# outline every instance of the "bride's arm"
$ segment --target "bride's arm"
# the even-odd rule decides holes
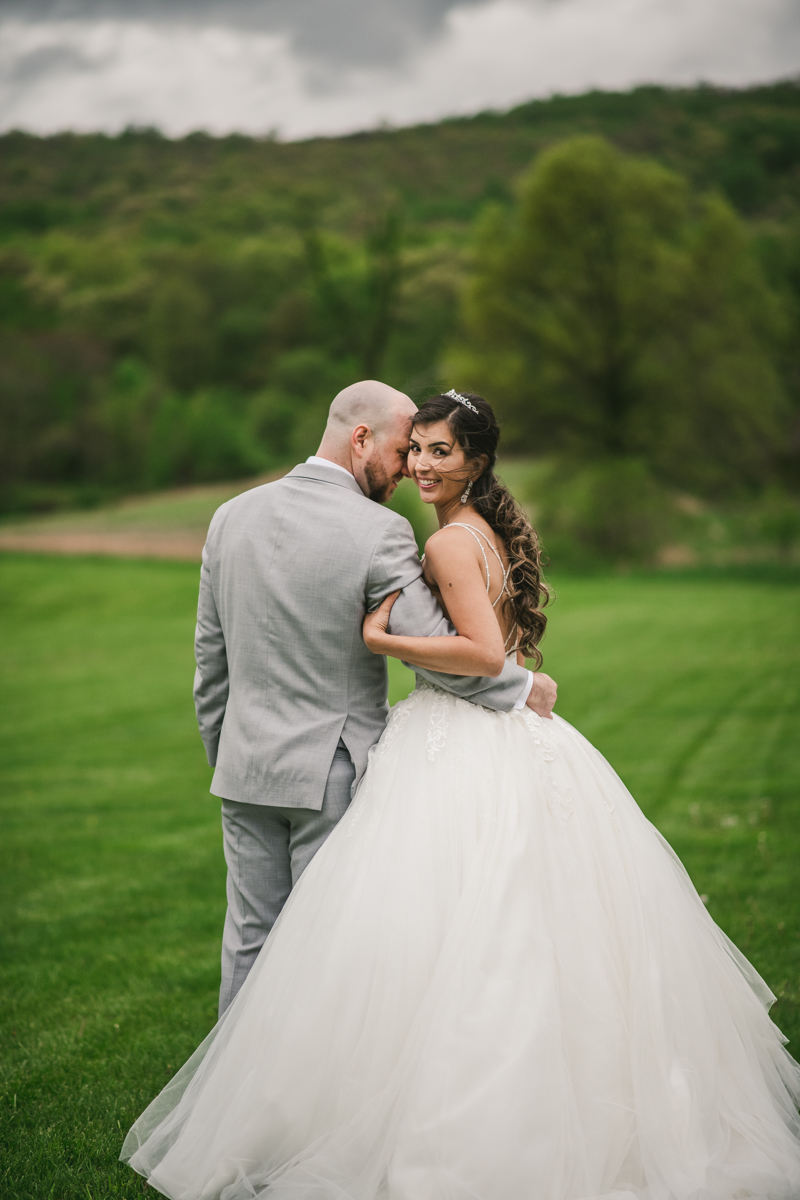
[[[505,658],[502,634],[486,592],[486,582],[473,548],[458,530],[443,538],[434,538],[426,545],[426,564],[446,602],[450,619],[458,632],[456,637],[420,637],[393,635],[386,632],[391,607],[398,594],[387,597],[379,608],[365,618],[363,628],[364,643],[375,653],[399,658],[411,665],[448,674],[497,677],[503,669]]]

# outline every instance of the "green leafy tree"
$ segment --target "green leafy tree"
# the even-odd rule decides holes
[[[306,258],[323,330],[334,357],[352,359],[361,377],[374,378],[379,374],[396,324],[398,293],[401,280],[401,229],[398,213],[391,211],[371,231],[355,253],[350,249],[337,255],[332,245],[322,237],[316,224],[307,219],[303,233]]]
[[[207,295],[189,279],[177,275],[163,279],[154,293],[147,324],[147,344],[152,362],[169,383],[180,389],[189,390],[205,381],[208,376],[213,350],[210,306]]]
[[[665,478],[706,491],[767,480],[785,434],[788,409],[776,363],[785,325],[780,303],[764,281],[743,225],[726,203],[717,197],[693,198],[684,179],[658,164],[629,157],[598,137],[577,137],[543,154],[521,182],[518,208],[511,214],[492,207],[480,225],[474,276],[466,291],[463,316],[466,339],[451,357],[450,367],[459,383],[480,388],[498,402],[508,423],[510,439],[520,448],[566,450],[585,455],[643,455]]]
[[[265,456],[249,436],[247,424],[238,415],[228,397],[212,390],[195,393],[188,401],[169,396],[160,406],[156,415],[150,446],[148,482],[156,487],[233,478],[256,474],[268,465]]]
[[[98,418],[97,381],[106,366],[100,349],[89,340],[68,330],[0,334],[0,508],[25,507],[26,485],[32,485],[33,507],[49,507],[59,484],[79,484],[98,479],[108,450],[108,439],[102,423]]]

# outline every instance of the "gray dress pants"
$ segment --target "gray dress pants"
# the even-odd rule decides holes
[[[277,807],[222,800],[222,819],[225,857],[227,865],[227,908],[222,947],[222,972],[219,1009],[220,1017],[236,996],[285,903],[292,888],[311,859],[349,807],[355,768],[344,743],[340,740],[329,772],[321,810]]]

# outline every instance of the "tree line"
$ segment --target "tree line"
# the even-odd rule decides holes
[[[124,491],[255,474],[296,460],[314,450],[331,395],[353,378],[379,376],[421,399],[445,383],[482,390],[499,408],[507,451],[559,463],[556,480],[585,480],[588,468],[616,462],[612,477],[681,489],[706,498],[793,494],[800,482],[800,88],[789,84],[744,92],[648,90],[556,100],[434,126],[284,146],[242,138],[165,140],[153,131],[131,131],[115,139],[89,135],[39,139],[15,133],[0,140],[0,501],[5,512],[87,502]],[[558,490],[539,472],[541,495]]]

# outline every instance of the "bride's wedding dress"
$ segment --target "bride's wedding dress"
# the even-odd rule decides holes
[[[710,918],[677,858],[600,754],[563,719],[543,720],[531,712],[491,713],[423,683],[393,711],[351,808],[306,870],[237,999],[202,1046],[134,1125],[122,1157],[172,1200],[641,1200],[742,1200],[800,1196],[800,1145],[796,1106],[800,1073],[766,1011],[774,997],[759,976]]]

